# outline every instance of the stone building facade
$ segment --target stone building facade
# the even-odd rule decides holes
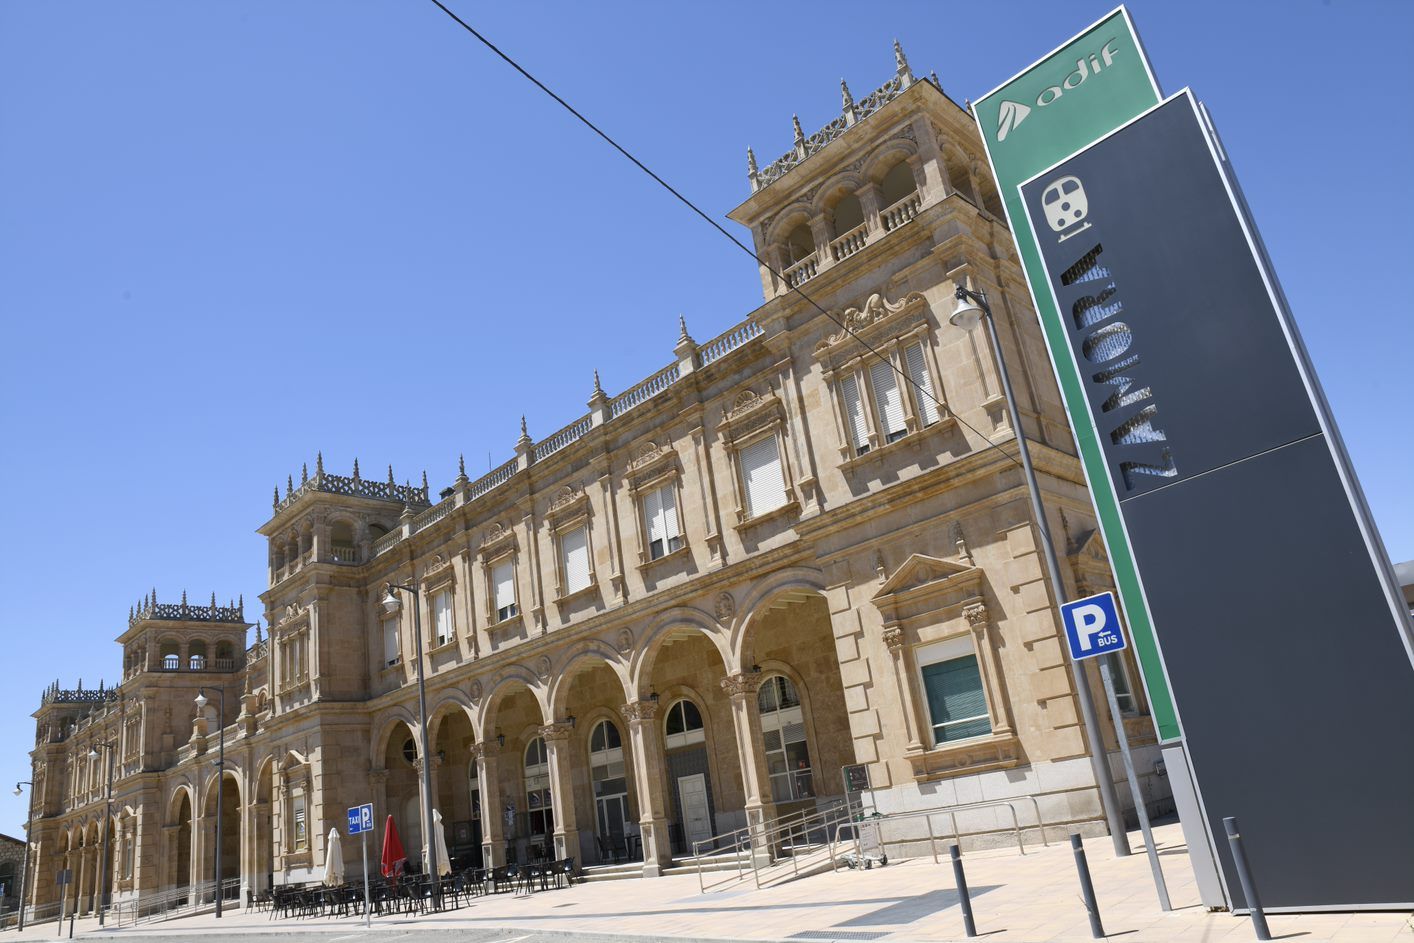
[[[159,603],[155,591],[134,608],[122,635],[123,682],[101,691],[47,689],[36,716],[32,902],[54,901],[56,868],[72,867],[79,911],[95,906],[105,828],[113,896],[154,895],[208,879],[220,854],[223,875],[248,891],[318,876],[331,827],[343,827],[346,808],[371,800],[379,824],[391,814],[409,850],[421,846],[421,764],[430,758],[433,797],[457,861],[494,863],[546,854],[590,864],[629,853],[651,877],[714,835],[844,799],[846,767],[867,769],[870,802],[883,813],[1027,794],[1038,801],[1028,829],[1104,831],[1070,672],[987,335],[949,326],[955,285],[985,289],[992,303],[1056,535],[1064,535],[1070,593],[1103,589],[1110,573],[1036,321],[972,119],[931,80],[914,78],[899,49],[893,78],[857,102],[844,87],[842,115],[764,168],[748,152],[751,196],[730,215],[753,236],[766,301],[740,323],[702,344],[680,323],[671,363],[616,397],[594,384],[586,413],[538,442],[523,426],[511,460],[475,481],[462,470],[434,503],[427,486],[325,471],[322,458],[283,489],[259,532],[269,539],[268,635],[249,645],[243,604]],[[1141,688],[1122,693],[1148,794],[1166,797]],[[418,607],[426,654],[429,758],[419,755],[413,605]],[[972,844],[995,838],[995,815],[962,820]],[[391,616],[382,604],[388,582],[418,587]],[[357,844],[345,841],[346,866],[357,869]],[[113,801],[105,803],[107,763],[113,763]],[[224,729],[225,769],[212,764]]]

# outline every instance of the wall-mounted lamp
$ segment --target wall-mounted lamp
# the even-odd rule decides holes
[[[760,664],[752,664],[751,670],[753,674],[760,674],[762,670]]]
[[[571,728],[574,728],[576,723],[576,718],[572,713],[566,716],[566,721]]]
[[[505,735],[498,731],[496,735],[496,739],[499,747],[504,747],[505,743]]]
[[[658,692],[654,691],[650,693],[649,698],[650,702],[657,704],[659,700]]]

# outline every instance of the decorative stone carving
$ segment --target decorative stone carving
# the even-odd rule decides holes
[[[649,441],[638,450],[630,465],[630,470],[635,470],[651,463],[663,453],[663,448],[653,441]]]
[[[616,644],[617,651],[623,655],[627,655],[631,653],[634,639],[632,633],[629,629],[625,628],[619,631],[617,635]]]
[[[845,309],[840,319],[844,326],[843,330],[821,341],[817,346],[817,351],[836,345],[854,333],[926,302],[925,296],[915,291],[907,293],[900,301],[890,302],[878,293],[873,293],[866,299],[861,307],[850,307]]]
[[[622,717],[631,722],[650,722],[656,717],[658,710],[658,703],[651,700],[637,700],[625,704],[621,709]]]
[[[498,743],[493,740],[491,741],[480,741],[471,745],[469,749],[470,754],[473,759],[482,759],[495,756],[499,753],[500,747]]]
[[[898,626],[893,626],[883,630],[882,634],[883,640],[891,653],[897,653],[903,648],[905,643],[904,632],[902,628]]]
[[[483,547],[490,546],[512,535],[510,529],[500,522],[493,522],[487,529],[481,542]]]
[[[543,725],[539,729],[540,736],[547,741],[566,741],[572,736],[573,726],[567,722],[555,722],[550,724]]]
[[[559,489],[551,503],[549,510],[553,512],[569,507],[584,497],[583,489],[573,485],[566,485]]]
[[[724,591],[718,595],[715,606],[715,613],[717,620],[721,623],[726,624],[734,617],[736,610],[734,598],[730,592]]]
[[[951,526],[950,531],[950,536],[958,553],[959,559],[968,566],[975,565],[966,542],[960,522],[954,521]]]
[[[483,692],[483,688],[480,679],[472,680],[469,690],[469,694],[472,701],[476,702],[480,702]]]
[[[738,393],[731,406],[726,413],[727,418],[735,418],[749,411],[758,404],[760,396],[752,390],[747,389]]]
[[[536,663],[536,676],[543,682],[547,681],[550,676],[552,664],[549,656],[541,655]]]
[[[987,609],[984,603],[977,603],[965,607],[963,613],[970,627],[974,633],[981,635],[985,630],[989,622]]]
[[[762,685],[764,678],[762,674],[753,672],[749,673],[738,672],[723,678],[720,683],[723,689],[731,698],[736,699],[754,696]]]

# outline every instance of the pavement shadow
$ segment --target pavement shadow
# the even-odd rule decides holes
[[[833,925],[837,928],[907,924],[924,918],[959,904],[959,895],[955,889],[940,889],[902,899],[878,909]],[[973,898],[1002,887],[1002,885],[978,885],[969,888],[969,896]]]

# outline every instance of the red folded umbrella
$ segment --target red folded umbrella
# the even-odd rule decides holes
[[[381,871],[385,879],[401,875],[405,869],[407,862],[407,858],[391,813],[386,820],[381,861]]]

